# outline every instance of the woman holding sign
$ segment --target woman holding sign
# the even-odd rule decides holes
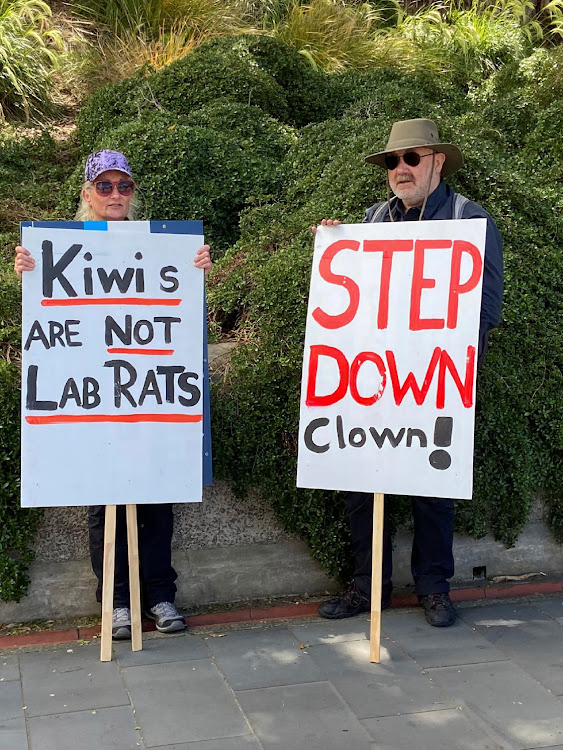
[[[173,527],[172,504],[138,505],[138,523],[140,570],[143,602],[146,616],[155,621],[157,629],[162,632],[175,632],[185,629],[185,621],[174,605],[176,573],[171,565],[171,543]],[[75,218],[79,221],[119,221],[134,220],[137,207],[137,190],[128,161],[122,153],[110,150],[103,150],[90,154],[86,162],[84,183],[81,190],[81,201]],[[125,506],[118,506],[116,535],[115,570],[112,634],[114,639],[126,639],[131,637],[131,622]],[[92,568],[98,579],[97,600],[101,603],[104,538],[105,506],[89,506],[88,515]],[[19,277],[26,271],[33,271],[36,263],[26,248],[17,246],[14,268]],[[212,265],[208,245],[204,245],[196,253],[193,264],[207,274]]]

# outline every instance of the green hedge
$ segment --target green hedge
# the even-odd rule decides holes
[[[19,509],[20,467],[20,373],[18,365],[20,341],[20,292],[18,283],[9,264],[13,264],[14,235],[10,233],[0,234],[0,241],[5,240],[2,263],[4,267],[0,277],[2,292],[0,299],[0,412],[2,416],[0,426],[0,600],[18,601],[25,592],[29,582],[27,567],[34,557],[30,543],[41,513]],[[12,257],[8,258],[8,251]]]
[[[496,537],[509,546],[515,542],[528,516],[534,492],[548,496],[548,518],[557,537],[563,540],[563,335],[561,325],[563,311],[561,233],[558,203],[553,200],[559,172],[563,112],[554,105],[542,110],[532,92],[522,115],[532,126],[525,135],[526,150],[518,133],[497,128],[491,120],[490,98],[477,110],[461,91],[452,91],[448,101],[424,101],[424,95],[399,101],[394,90],[384,83],[369,94],[359,93],[359,106],[349,106],[344,117],[303,128],[298,142],[289,152],[285,163],[293,176],[276,205],[252,208],[243,218],[241,239],[227,254],[212,277],[209,298],[216,324],[225,328],[238,321],[240,331],[252,331],[252,339],[240,344],[225,382],[217,385],[214,400],[216,466],[241,491],[257,485],[272,499],[285,526],[302,534],[326,569],[346,576],[350,562],[342,508],[332,493],[295,490],[297,409],[312,240],[308,226],[329,215],[347,221],[361,221],[364,208],[385,196],[384,172],[363,162],[364,155],[384,147],[392,120],[429,114],[437,120],[442,137],[458,143],[466,156],[466,167],[450,181],[456,189],[482,204],[492,213],[503,233],[505,244],[506,288],[503,326],[491,336],[490,354],[480,377],[476,433],[475,497],[472,503],[458,502],[457,527],[479,537],[491,526]],[[397,524],[407,520],[406,505],[393,499]],[[552,66],[553,76],[542,81],[545,88],[554,87],[559,68]],[[501,88],[494,103],[497,112],[503,112]],[[551,166],[551,173],[537,170],[536,161]]]
[[[0,296],[0,413],[2,417],[0,421],[0,600],[17,601],[24,595],[28,584],[27,568],[33,557],[32,539],[41,517],[41,510],[20,510],[20,340],[21,296],[20,285],[13,271],[14,249],[19,237],[19,221],[23,219],[41,219],[49,217],[58,193],[69,171],[69,164],[76,159],[71,143],[56,143],[46,132],[30,137],[22,137],[14,130],[7,128],[0,135],[0,284],[2,292]]]
[[[303,56],[292,48],[273,38],[255,35],[241,35],[214,39],[199,46],[192,54],[169,66],[153,78],[152,89],[154,96],[161,105],[176,112],[189,113],[192,109],[220,96],[261,107],[264,111],[282,121],[297,126],[323,119],[331,103],[326,102],[330,77],[313,69]]]
[[[104,133],[127,120],[143,119],[152,111],[183,115],[189,115],[202,106],[223,99],[258,107],[281,122],[299,127],[305,124],[323,119],[330,113],[332,106],[329,90],[329,76],[312,68],[302,55],[292,48],[273,38],[255,35],[240,35],[215,39],[200,45],[194,52],[158,72],[143,69],[133,78],[102,88],[91,97],[81,110],[78,121],[77,138],[85,154],[97,147]]]
[[[306,538],[315,557],[334,575],[347,575],[350,560],[346,523],[337,493],[295,489],[298,410],[304,330],[313,239],[309,225],[329,216],[356,223],[370,204],[385,197],[384,171],[364,163],[364,155],[384,147],[393,120],[421,116],[436,118],[442,137],[458,143],[467,158],[464,168],[450,180],[453,187],[484,206],[495,217],[505,241],[506,288],[502,327],[492,334],[489,354],[480,378],[477,413],[474,501],[458,503],[457,526],[479,538],[489,528],[508,546],[517,540],[536,492],[548,498],[547,518],[558,539],[563,540],[563,267],[560,190],[563,173],[562,49],[538,52],[516,64],[509,63],[476,88],[431,74],[407,76],[388,69],[331,76],[315,73],[295,51],[267,38],[245,36],[214,40],[162,73],[143,71],[133,79],[97,92],[82,110],[76,142],[82,156],[95,147],[120,148],[128,154],[141,187],[146,218],[200,218],[220,260],[208,281],[212,332],[238,340],[226,378],[214,386],[212,415],[216,475],[228,480],[240,494],[256,486],[269,498],[286,528]],[[24,589],[25,562],[34,520],[17,508],[18,459],[16,367],[6,361],[17,336],[17,288],[10,270],[14,236],[14,195],[31,217],[45,214],[50,195],[52,213],[68,218],[74,211],[83,167],[72,150],[20,145],[0,140],[0,231],[7,232],[2,264],[4,365],[0,369],[0,400],[5,418],[0,443],[3,461],[0,551],[0,597],[17,599]],[[409,523],[406,499],[394,498],[395,524]],[[73,170],[62,190],[61,176]]]
[[[284,173],[281,167],[285,154],[296,138],[292,128],[270,117],[257,107],[221,99],[195,110],[185,117],[157,113],[130,121],[104,133],[97,146],[122,150],[127,154],[140,189],[144,218],[183,219],[197,218],[204,220],[206,239],[212,244],[215,258],[238,238],[238,216],[249,198],[278,193],[281,189]],[[81,163],[67,184],[58,210],[64,215],[72,215],[76,207],[79,188],[83,178],[83,167]]]

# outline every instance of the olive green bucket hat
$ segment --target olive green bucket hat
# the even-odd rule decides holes
[[[365,162],[374,163],[385,168],[384,157],[391,152],[426,147],[447,156],[441,171],[442,177],[446,177],[456,172],[463,164],[463,156],[459,148],[451,143],[440,143],[438,130],[435,122],[429,119],[415,119],[395,122],[392,127],[388,142],[385,150],[374,154],[369,155],[365,158]]]

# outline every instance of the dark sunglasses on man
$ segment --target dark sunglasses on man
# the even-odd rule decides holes
[[[403,159],[404,163],[410,167],[414,167],[418,166],[422,158],[433,155],[434,151],[428,154],[421,155],[414,151],[408,151],[400,156],[394,153],[384,155],[384,163],[387,170],[392,171],[398,167],[401,159]]]
[[[95,189],[98,195],[106,197],[110,196],[113,192],[113,188],[116,187],[120,195],[124,196],[128,196],[132,195],[135,189],[135,184],[133,180],[123,180],[115,181],[104,180],[100,181],[94,182]]]

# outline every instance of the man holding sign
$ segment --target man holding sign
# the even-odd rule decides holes
[[[456,145],[440,142],[436,123],[425,118],[394,123],[385,151],[368,156],[366,160],[388,170],[388,200],[368,208],[363,223],[390,223],[381,229],[381,239],[362,239],[368,228],[347,227],[346,239],[340,239],[339,220],[321,221],[332,241],[318,263],[318,276],[324,284],[340,286],[347,294],[332,304],[310,310],[312,337],[324,342],[306,347],[298,485],[350,490],[343,494],[351,531],[355,575],[343,594],[320,604],[319,615],[332,619],[351,617],[370,610],[373,492],[413,495],[414,530],[411,569],[419,601],[431,626],[452,626],[457,616],[449,596],[449,578],[454,574],[453,541],[454,497],[471,498],[473,436],[475,365],[484,358],[489,330],[499,325],[503,282],[501,237],[491,216],[480,206],[456,193],[441,180],[457,171],[463,164],[462,154]],[[383,534],[382,610],[391,605],[392,546],[390,525],[386,513]],[[336,272],[349,250],[349,263],[357,264],[360,283]],[[346,408],[355,420],[369,408],[369,424],[346,425],[343,416]],[[373,384],[362,371],[377,372],[379,390],[372,395]],[[348,460],[345,478],[338,469],[338,462]],[[359,455],[370,449],[366,471]],[[469,224],[440,220],[479,219]],[[441,448],[461,446],[459,453]],[[345,354],[352,339],[356,348]],[[428,221],[428,225],[398,223]],[[336,336],[348,326],[348,335]],[[349,303],[342,313],[342,299]],[[354,318],[361,323],[352,330]],[[339,370],[335,389],[334,371]],[[365,284],[369,294],[361,296]],[[332,453],[329,462],[319,463]]]

